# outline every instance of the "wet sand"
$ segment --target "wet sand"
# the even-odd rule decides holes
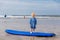
[[[11,29],[18,30],[22,31],[20,30],[25,31],[30,31],[29,19],[18,19],[12,18],[14,19],[8,18],[1,18],[0,21],[0,40],[30,40],[31,37],[25,36],[18,35],[20,36],[16,35],[7,34],[5,31],[7,29]],[[54,37],[34,37],[34,40],[60,40],[60,19],[38,19],[37,23],[38,21],[37,26],[37,27],[35,31],[38,32],[46,32],[55,33],[57,35]]]

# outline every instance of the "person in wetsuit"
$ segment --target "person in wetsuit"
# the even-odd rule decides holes
[[[7,16],[5,13],[4,17],[6,18]]]

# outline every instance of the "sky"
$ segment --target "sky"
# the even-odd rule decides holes
[[[0,15],[6,15],[4,14],[11,15],[29,15],[33,12],[35,12],[36,15],[60,15],[60,0],[0,0]]]

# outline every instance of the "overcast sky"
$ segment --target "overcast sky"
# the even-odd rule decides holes
[[[0,15],[6,15],[4,14],[11,15],[30,15],[33,11],[38,15],[60,15],[60,0],[0,0]]]

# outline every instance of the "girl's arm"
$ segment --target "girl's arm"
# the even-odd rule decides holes
[[[32,18],[31,20],[30,18],[30,26],[31,24]]]
[[[35,19],[35,24],[37,24],[37,19]]]

